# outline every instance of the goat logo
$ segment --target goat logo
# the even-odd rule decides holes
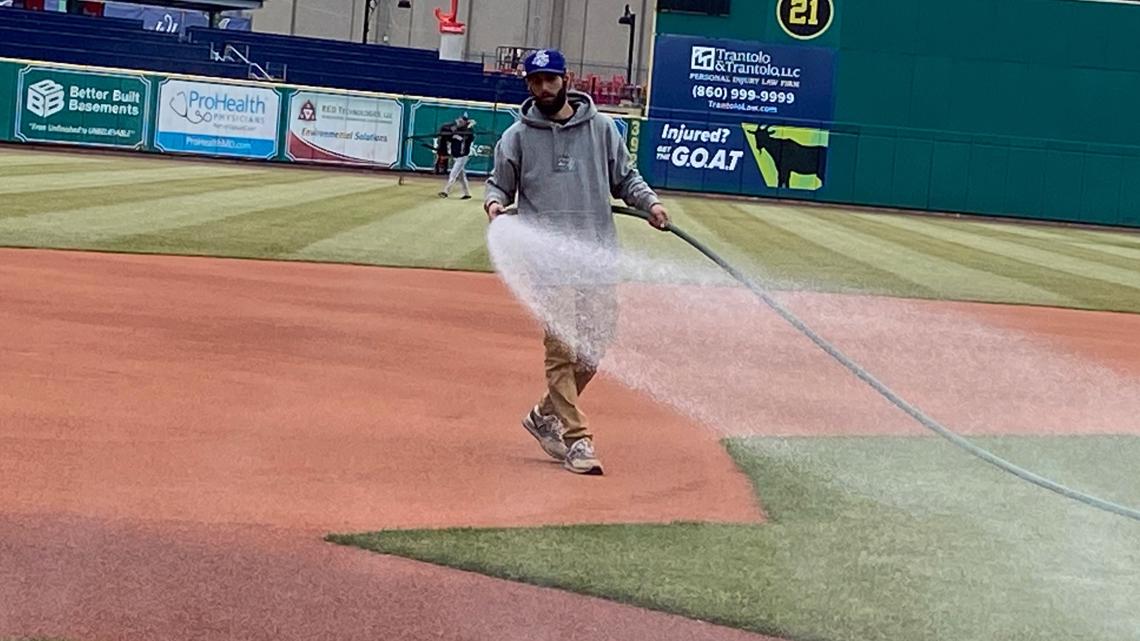
[[[743,124],[744,131],[766,185],[772,188],[783,188],[807,190],[818,190],[825,183],[828,131],[791,127],[779,127],[768,125]]]

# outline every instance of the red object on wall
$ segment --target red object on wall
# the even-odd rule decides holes
[[[102,17],[104,14],[104,4],[101,2],[96,2],[84,0],[79,3],[80,7],[80,13],[83,15],[95,17]]]
[[[441,8],[435,8],[434,12],[439,24],[439,29],[441,33],[464,34],[466,25],[457,21],[458,7],[458,0],[451,0],[451,9],[449,13],[445,13]]]

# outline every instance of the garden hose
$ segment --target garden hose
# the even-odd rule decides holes
[[[1078,491],[1022,468],[978,446],[942,425],[902,398],[870,373],[809,327],[762,288],[707,247],[673,224],[669,222],[662,230],[671,232],[718,265],[807,338],[891,403],[928,429],[948,440],[969,453],[1005,471],[1033,484],[1084,504],[1140,522],[1140,511]],[[650,214],[631,208],[614,206],[613,213],[634,217],[648,221]]]

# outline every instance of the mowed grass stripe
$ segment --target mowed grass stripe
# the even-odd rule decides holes
[[[911,242],[919,239],[903,239],[887,238],[876,234],[869,228],[850,224],[852,214],[810,212],[795,210],[773,217],[772,221],[790,232],[813,240],[838,252],[857,257],[883,270],[893,273],[900,279],[912,282],[934,292],[935,297],[956,296],[974,300],[992,300],[996,298],[1021,301],[1046,301],[1056,304],[1069,303],[1067,298],[1014,279],[994,274],[987,270],[965,265],[952,257],[932,255],[923,251],[921,242]]]
[[[939,290],[903,277],[869,260],[850,252],[837,251],[835,246],[824,239],[810,237],[780,224],[779,220],[800,215],[785,207],[753,204],[726,204],[727,208],[736,213],[736,232],[731,227],[725,230],[726,238],[733,238],[762,263],[769,277],[788,280],[791,287],[825,290],[835,289],[873,292],[901,296],[936,297],[940,294]]]
[[[991,229],[970,227],[966,230],[993,238],[999,238],[1011,242],[1018,243],[1044,251],[1062,254],[1066,256],[1122,269],[1135,271],[1140,270],[1140,262],[1120,257],[1111,252],[1100,251],[1101,245],[1097,244],[1087,244],[1083,245],[1066,240],[1047,239],[1025,236],[999,229]],[[1113,249],[1120,249],[1111,246],[1107,246]],[[1134,251],[1140,252],[1140,248]]]
[[[1086,243],[1077,243],[1076,246],[1126,258],[1131,261],[1136,261],[1131,264],[1140,264],[1140,247],[1135,248],[1115,245]]]
[[[66,164],[81,163],[85,164],[106,161],[110,157],[91,154],[85,154],[70,147],[66,152],[39,152],[24,148],[6,148],[0,145],[0,167],[20,165],[31,163],[42,164],[51,164],[55,163]]]
[[[705,208],[708,202],[690,198],[666,199],[664,204],[670,213],[672,222],[691,235],[704,241],[718,250],[732,251],[740,249],[737,245],[726,243],[711,229],[705,223],[709,216]],[[672,235],[655,230],[644,221],[626,216],[619,216],[618,220],[627,223],[623,228],[623,240],[628,247],[648,253],[677,256],[684,252],[684,242]],[[690,208],[699,210],[701,214],[693,214]]]
[[[1136,231],[1102,231],[1090,230],[1081,228],[1072,230],[1076,236],[1099,243],[1108,244],[1116,246],[1140,248],[1140,232]]]
[[[493,265],[490,258],[489,246],[485,243],[469,251],[455,260],[453,269],[473,271],[493,272]]]
[[[1140,235],[1130,234],[1124,232],[1098,231],[1072,227],[1045,227],[1031,223],[1019,224],[963,221],[955,220],[945,222],[959,225],[964,230],[996,230],[1012,237],[1023,237],[1073,245],[1134,249],[1140,252]],[[1129,243],[1133,238],[1136,243]]]
[[[3,205],[0,209],[0,219],[86,208],[96,204],[116,203],[121,204],[202,193],[218,192],[250,186],[296,183],[297,176],[288,172],[255,171],[247,174],[225,176],[210,178],[182,178],[164,181],[139,183],[128,188],[120,186],[110,186],[75,189],[57,189],[8,195],[3,200]]]
[[[796,233],[777,222],[790,215],[781,208],[762,205],[716,202],[701,204],[708,215],[703,220],[707,226],[714,229],[726,242],[735,244],[759,264],[766,278],[775,280],[777,286],[809,287],[827,290],[837,288],[875,291],[899,295],[936,296],[937,290],[904,278],[850,252],[839,252],[826,239],[814,238]]]
[[[885,238],[923,247],[923,251],[933,256],[962,263],[967,266],[985,270],[997,277],[1011,278],[1052,294],[1050,298],[1026,298],[1012,299],[999,296],[993,302],[1003,302],[1075,306],[1100,309],[1120,309],[1119,289],[1102,281],[1044,269],[1036,264],[977,248],[973,243],[956,242],[934,234],[923,234],[900,229],[887,223],[890,216],[860,214],[843,224],[859,226]],[[978,234],[992,234],[993,230],[980,228]]]
[[[963,260],[973,257],[981,265],[986,265],[998,272],[1013,275],[1022,280],[1042,288],[1061,293],[1069,297],[1072,302],[1063,306],[1103,310],[1140,312],[1140,297],[1122,295],[1121,286],[1101,279],[1085,277],[1066,271],[1049,269],[1037,263],[1010,257],[1006,254],[983,250],[963,239],[948,240],[931,233],[926,241],[931,251],[958,256]],[[997,302],[1026,302],[1034,304],[1056,304],[1049,301],[998,300]]]
[[[1012,241],[1017,241],[1022,237],[1032,238],[1036,240],[1080,246],[1087,249],[1107,250],[1107,253],[1117,253],[1115,249],[1127,252],[1140,252],[1140,236],[1123,232],[1104,232],[1072,227],[1061,227],[1045,228],[1031,224],[1021,225],[1011,225],[1000,222],[978,222],[955,220],[949,221],[963,229],[974,230],[979,233],[997,230],[1008,237]]]
[[[317,241],[363,225],[384,214],[378,212],[377,203],[396,203],[398,186],[394,180],[370,178],[363,180],[357,178],[346,187],[333,187],[321,191],[320,186],[311,184],[293,191],[295,197],[264,203],[272,206],[254,206],[228,216],[203,221],[187,220],[182,225],[148,233],[117,237],[100,243],[98,248],[125,251],[161,251],[190,254],[212,254],[238,257],[293,258],[298,250]]]
[[[452,268],[462,267],[463,257],[485,243],[486,218],[478,201],[474,199],[467,201],[441,200],[435,194],[436,189],[420,185],[406,185],[387,193],[382,200],[375,199],[361,202],[358,206],[369,213],[366,224],[345,229],[338,234],[326,236],[296,250],[292,257],[310,260],[332,260],[400,266]]]
[[[1140,271],[1116,268],[1104,264],[1063,255],[1055,252],[1039,249],[1020,243],[989,237],[943,225],[938,225],[918,219],[893,216],[881,216],[881,221],[886,224],[925,236],[947,240],[1000,256],[1017,259],[1044,269],[1058,271],[1085,278],[1103,281],[1131,288],[1140,289]]]
[[[632,281],[662,281],[676,283],[733,284],[732,278],[699,252],[677,237],[651,227],[643,220],[619,214],[616,221],[620,242],[626,256],[622,277]],[[689,215],[683,202],[669,200],[665,204],[675,225],[709,246],[744,272],[758,276],[759,269],[754,265],[754,257],[743,254],[738,246],[725,244],[720,236]]]
[[[862,276],[867,270],[875,271],[870,266],[835,253],[827,248],[784,231],[763,218],[764,206],[749,205],[744,206],[726,202],[709,203],[701,201],[702,222],[715,241],[706,244],[719,253],[716,244],[727,246],[730,251],[721,255],[740,271],[766,281],[768,285],[776,287],[796,287],[805,285],[825,289],[836,287],[857,287]],[[846,262],[843,273],[826,267],[837,262]],[[891,282],[891,287],[908,287],[909,283]],[[877,275],[893,281],[893,275],[884,272]]]
[[[1018,236],[1060,242],[1088,242],[1089,238],[1078,229],[1065,227],[1045,227],[1028,222],[1024,224],[1016,224],[1001,222],[982,222],[936,219],[941,224],[957,224],[963,229],[984,231],[995,230]]]
[[[0,220],[0,236],[9,244],[79,247],[94,247],[99,243],[118,237],[157,232],[231,217],[248,211],[279,206],[294,206],[376,188],[376,178],[346,177],[316,177],[310,180],[293,182],[288,185],[269,184],[222,191],[201,193],[122,204],[117,203],[61,212],[52,212],[15,219]]]
[[[209,166],[226,165],[209,159],[194,159],[187,157],[174,157],[161,154],[114,151],[103,153],[96,149],[71,148],[56,151],[33,152],[26,148],[4,149],[0,143],[0,166],[7,167],[31,164],[45,165],[60,164],[80,164],[88,171],[103,168],[121,168],[136,169],[187,166]]]
[[[645,221],[621,215],[616,218],[622,246],[637,255],[660,261],[667,261],[670,266],[715,271],[720,270],[704,256],[671,233],[664,233],[651,227]],[[726,242],[702,222],[709,217],[704,209],[706,203],[691,199],[668,199],[664,202],[675,225],[728,259],[742,269],[755,262],[755,256],[744,253],[739,245]],[[690,213],[689,206],[696,208],[703,214],[699,217]]]
[[[60,181],[59,174],[70,174],[92,170],[103,171],[115,170],[115,167],[104,164],[97,164],[89,162],[51,163],[37,163],[8,164],[0,168],[0,174],[4,181],[19,176],[46,176],[56,175],[55,180]]]
[[[960,225],[964,228],[997,229],[1012,234],[1047,240],[1102,244],[1118,246],[1128,246],[1140,248],[1140,233],[1107,229],[1101,230],[1084,227],[1051,225],[1028,219],[1021,222],[1008,222],[1008,219],[979,221],[971,220],[951,220],[944,218],[932,219],[939,223],[951,223]]]
[[[55,175],[32,175],[18,176],[0,181],[0,195],[18,194],[56,189],[74,189],[107,186],[119,186],[130,187],[139,183],[247,174],[249,169],[221,166],[185,165],[140,169],[108,169],[74,172],[63,179]]]

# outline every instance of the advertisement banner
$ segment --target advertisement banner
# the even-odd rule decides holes
[[[652,154],[647,173],[656,184],[672,189],[707,191],[723,193],[759,195],[778,189],[817,191],[825,186],[827,157],[830,137],[826,130],[739,121],[736,126],[672,121],[651,121],[641,127],[649,139],[642,144],[652,144]]]
[[[278,124],[280,116],[280,100],[278,92],[273,89],[239,85],[166,79],[160,85],[155,145],[160,151],[266,159],[276,157],[278,150]]]
[[[650,102],[650,117],[680,120],[706,120],[710,122],[734,122],[757,117],[805,126],[815,126],[832,121],[835,52],[826,48],[790,45],[780,46],[756,42],[669,35],[659,35],[656,40]]]
[[[289,101],[289,122],[285,155],[291,160],[308,162],[362,164],[390,168],[395,166],[400,162],[401,133],[403,122],[403,106],[398,100],[338,94],[298,91],[291,95]]]
[[[640,156],[640,150],[641,136],[643,121],[638,118],[630,118],[627,122],[627,132],[625,138],[628,149],[635,163],[638,163]]]
[[[0,141],[8,141],[13,140],[13,127],[17,96],[17,65],[0,61]]]
[[[438,135],[441,127],[452,123],[465,113],[475,122],[474,129],[475,137],[466,171],[474,175],[487,175],[493,164],[494,146],[504,131],[520,117],[516,108],[496,108],[435,103],[416,100],[407,105],[409,115],[405,145],[405,167],[415,170],[429,170],[435,168],[436,158],[435,152]]]
[[[140,76],[95,72],[66,70],[48,67],[29,66],[19,70],[16,90],[15,137],[23,141],[118,147],[140,149],[145,145],[148,133],[151,84],[147,79]]]

